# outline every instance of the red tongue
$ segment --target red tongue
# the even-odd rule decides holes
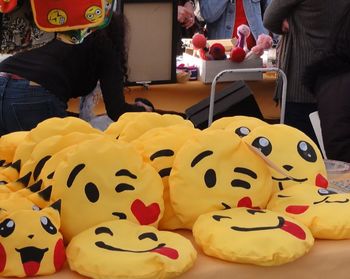
[[[301,214],[305,212],[310,207],[308,206],[300,206],[294,205],[296,206],[289,206],[286,208],[286,212],[293,214]]]
[[[38,271],[40,267],[40,263],[32,261],[28,261],[30,262],[27,262],[23,264],[25,272],[27,276],[34,276]]]
[[[177,251],[177,250],[167,247],[160,247],[162,248],[158,248],[152,251],[153,252],[155,252],[168,257],[168,258],[176,260],[174,259],[176,259],[180,256],[179,255]]]
[[[297,238],[302,239],[300,240],[305,240],[306,238],[306,234],[304,230],[296,224],[286,220],[281,228],[281,229],[291,234]]]
[[[237,207],[243,207],[252,208],[252,202],[250,198],[249,197],[245,197],[241,199],[240,199],[237,204]]]
[[[325,177],[320,174],[319,173],[316,177],[316,178],[315,182],[316,186],[324,188],[327,188],[328,186],[328,181]]]

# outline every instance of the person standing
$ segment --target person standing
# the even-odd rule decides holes
[[[227,39],[236,37],[237,31],[237,27],[242,24],[247,24],[250,28],[251,33],[247,40],[247,44],[249,49],[255,45],[255,42],[260,34],[269,34],[269,32],[263,25],[263,16],[265,11],[271,0],[258,0],[254,1],[250,0],[200,0],[200,10],[203,18],[207,25],[208,39]]]
[[[316,100],[309,90],[302,82],[302,75],[306,66],[321,57],[327,46],[328,41],[334,28],[342,13],[350,4],[349,0],[271,0],[270,4],[266,9],[263,22],[265,27],[271,32],[282,35],[277,48],[277,66],[285,72],[288,80],[285,116],[285,124],[295,127],[304,132],[316,142],[318,142],[309,119],[309,113],[317,110]],[[282,83],[278,81],[275,99],[280,101],[282,92]]]
[[[303,82],[310,90],[313,95],[315,95],[317,102],[317,108],[320,120],[323,141],[326,154],[328,159],[343,161],[350,163],[350,93],[349,95],[350,82],[350,7],[348,7],[341,19],[335,27],[329,42],[329,50],[325,52],[320,59],[306,67],[303,77]]]

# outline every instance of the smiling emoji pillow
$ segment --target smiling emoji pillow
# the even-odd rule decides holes
[[[75,271],[91,278],[130,279],[136,279],[173,278],[179,276],[190,268],[196,259],[197,253],[190,241],[184,237],[176,233],[165,231],[160,231],[151,226],[143,226],[124,220],[113,221],[105,222],[88,229],[74,237],[69,244],[67,248],[67,257],[70,268]]]
[[[228,261],[240,263],[246,263],[264,266],[275,266],[284,264],[295,260],[306,254],[314,244],[314,239],[308,228],[300,222],[283,214],[263,209],[234,208],[232,209],[211,212],[200,216],[195,223],[193,227],[193,234],[196,242],[203,250],[207,255]]]
[[[222,130],[213,130],[211,131],[204,131],[189,138],[179,150],[177,153],[169,179],[170,198],[172,206],[177,216],[183,224],[185,228],[191,229],[193,224],[199,215],[215,210],[226,209],[234,207],[255,207],[264,208],[270,198],[272,185],[271,174],[265,162],[257,155],[235,134],[231,132]]]
[[[297,183],[307,183],[326,188],[328,185],[326,168],[321,154],[317,146],[307,135],[295,128],[282,124],[276,124],[272,125],[267,125],[258,127],[242,139],[262,153],[262,156],[266,158],[267,162],[271,167],[274,192],[282,190]]]
[[[285,214],[298,220],[308,226],[315,238],[326,239],[350,239],[350,193],[339,193],[312,185],[304,184],[297,184],[274,194],[268,204],[267,208],[271,210]]]
[[[61,233],[59,232],[60,224],[60,218],[59,214],[60,206],[60,201],[58,201],[51,206],[41,210],[23,209],[8,213],[4,211],[0,211],[0,276],[9,277],[28,277],[32,276],[53,274],[61,269],[65,262],[65,250]]]
[[[164,209],[162,180],[156,170],[150,165],[144,161],[142,157],[131,144],[105,136],[80,143],[70,150],[57,166],[52,181],[53,190],[52,197],[56,199],[62,199],[62,230],[65,240],[69,241],[73,236],[86,229],[101,222],[112,220],[125,219],[143,225],[150,225],[157,226],[159,221],[163,214]]]

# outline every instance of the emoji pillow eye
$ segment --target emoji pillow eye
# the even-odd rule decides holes
[[[252,143],[253,146],[257,148],[266,156],[267,156],[271,153],[272,149],[272,146],[270,142],[267,138],[263,137],[257,137]]]
[[[57,233],[57,229],[56,228],[52,223],[49,218],[45,217],[47,216],[42,216],[40,219],[40,221],[42,226],[48,233],[53,235]]]
[[[107,227],[98,227],[97,229],[96,227],[95,234],[95,235],[104,234],[102,233],[109,234],[111,236],[113,236],[113,232]]]
[[[336,192],[322,188],[320,189],[318,189],[318,194],[322,196],[324,195],[328,195],[337,194]]]
[[[209,188],[211,188],[215,186],[216,184],[217,179],[216,178],[216,173],[214,169],[209,169],[205,172],[204,179],[205,185]]]
[[[141,234],[138,238],[140,239],[138,240],[142,240],[148,238],[146,239],[150,239],[154,241],[158,241],[158,238],[156,234],[154,233],[149,232]]]
[[[297,150],[301,157],[307,161],[310,162],[316,162],[317,160],[317,156],[315,151],[313,147],[308,143],[304,141],[300,141],[297,146]]]
[[[0,225],[0,236],[5,237],[7,237],[12,234],[15,228],[15,222],[11,219],[5,219]]]
[[[91,203],[96,203],[99,199],[99,191],[97,187],[94,183],[90,182],[85,185],[85,194],[88,199]]]
[[[250,129],[246,127],[240,127],[236,129],[235,132],[239,137],[243,137],[248,135],[250,133]]]

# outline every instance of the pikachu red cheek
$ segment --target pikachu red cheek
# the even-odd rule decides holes
[[[59,271],[63,266],[66,260],[66,257],[64,243],[63,239],[62,238],[58,240],[55,246],[54,253],[54,264],[56,271]]]
[[[4,272],[3,271],[6,265],[6,252],[2,244],[0,242],[0,272]]]

